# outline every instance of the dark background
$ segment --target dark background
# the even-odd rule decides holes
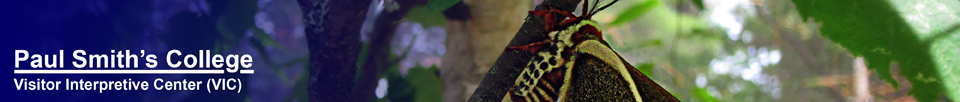
[[[272,62],[295,58],[287,56],[302,56],[306,53],[295,49],[298,45],[285,42],[302,42],[303,40],[283,38],[290,33],[266,33],[255,25],[254,15],[261,11],[257,0],[76,0],[23,0],[21,1],[3,1],[2,6],[2,28],[0,38],[3,38],[3,51],[26,50],[33,54],[56,54],[58,49],[64,51],[64,69],[75,69],[70,63],[74,60],[71,54],[74,50],[81,49],[90,54],[110,54],[109,50],[129,50],[134,53],[144,49],[147,54],[157,55],[157,69],[171,69],[165,61],[167,51],[174,49],[180,50],[184,54],[197,54],[197,50],[210,50],[218,54],[251,54],[254,58],[254,66],[250,68],[258,71],[254,75],[244,74],[205,75],[193,74],[184,75],[176,74],[149,74],[145,75],[113,74],[99,75],[81,74],[12,74],[13,66],[9,63],[4,63],[4,78],[26,78],[30,80],[41,78],[51,81],[63,81],[58,91],[33,91],[17,90],[7,80],[3,87],[6,101],[29,101],[52,102],[88,101],[153,102],[184,101],[192,102],[217,101],[235,102],[240,101],[278,101],[290,98],[295,82],[277,82],[281,79],[296,80],[304,68],[295,62],[291,66],[277,67]],[[243,89],[240,93],[224,91],[209,93],[205,90],[185,91],[157,91],[152,84],[155,78],[162,78],[166,81],[180,80],[184,79],[202,81],[207,84],[207,78],[238,78],[243,81]],[[118,81],[129,78],[141,81],[148,81],[151,88],[145,91],[105,91],[101,94],[96,91],[67,91],[64,86],[66,77],[72,80],[97,81]],[[20,69],[30,69],[28,61],[23,61]],[[140,58],[140,69],[146,69],[144,58]],[[291,72],[284,75],[273,74],[277,72]],[[261,93],[252,97],[251,93]],[[259,4],[270,4],[270,1]]]

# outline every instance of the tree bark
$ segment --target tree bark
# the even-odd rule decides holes
[[[305,31],[310,55],[309,72],[310,77],[308,91],[310,101],[317,102],[325,101],[344,102],[356,101],[352,94],[344,94],[354,92],[354,79],[357,67],[357,57],[360,50],[361,44],[359,40],[360,36],[360,29],[364,20],[367,9],[366,5],[370,5],[371,0],[298,0],[303,16],[305,27]]]

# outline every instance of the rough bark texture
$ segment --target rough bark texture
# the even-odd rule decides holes
[[[356,101],[352,94],[345,94],[354,92],[354,79],[357,67],[356,64],[357,58],[361,45],[359,40],[360,36],[360,28],[365,18],[366,6],[356,6],[359,5],[369,5],[371,0],[297,0],[304,15],[305,33],[308,40],[309,50],[310,55],[309,72],[310,79],[308,88],[309,92],[310,101],[317,102],[325,101],[342,102]]]
[[[501,50],[497,52],[502,52],[483,78],[481,84],[476,88],[474,93],[468,100],[472,102],[481,101],[485,102],[494,101],[501,101],[508,88],[514,82],[522,68],[513,66],[524,66],[526,60],[531,58],[522,56],[530,56],[534,55],[523,52],[503,51],[503,46],[495,48],[487,48],[494,50]],[[526,20],[507,46],[517,46],[542,41],[547,38],[547,33],[544,28],[543,18],[530,14],[523,20]],[[549,5],[565,11],[573,11],[581,0],[548,0],[543,3]],[[537,5],[536,10],[543,10],[548,8],[541,5]],[[558,16],[557,22],[563,19]],[[482,42],[486,44],[490,42]]]
[[[345,102],[357,101],[362,102],[369,101],[373,98],[379,76],[387,66],[392,64],[392,60],[385,56],[389,56],[390,42],[397,26],[395,22],[401,20],[413,5],[424,5],[428,0],[395,0],[401,7],[396,10],[384,11],[375,19],[374,30],[370,34],[369,50],[368,55],[361,68],[357,68],[357,58],[361,48],[360,37],[360,29],[366,16],[366,11],[371,0],[298,0],[304,15],[304,19],[310,52],[310,70],[311,82],[308,88],[311,101],[322,101]],[[357,69],[361,69],[358,75]]]

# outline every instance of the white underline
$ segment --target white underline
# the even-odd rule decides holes
[[[242,74],[253,74],[254,72],[254,70],[240,70],[239,72]]]
[[[225,74],[225,70],[220,69],[218,70],[14,70],[14,74]],[[255,70],[238,70],[242,74],[253,74]]]

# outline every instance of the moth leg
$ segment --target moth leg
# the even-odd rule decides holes
[[[576,16],[571,12],[554,9],[551,9],[552,12],[555,12],[563,15],[570,19],[568,19],[561,21],[562,22],[558,24],[561,26],[567,26],[575,24],[578,21],[582,20],[582,18]]]
[[[540,51],[542,49],[550,45],[550,41],[543,41],[541,42],[537,42],[526,45],[517,46],[507,47],[506,46],[505,50],[518,50],[527,51],[531,53],[536,53]]]
[[[556,26],[554,14],[548,10],[542,10],[540,11],[529,11],[529,13],[532,13],[537,16],[542,16],[540,17],[544,18],[544,25],[545,30],[549,32],[549,31],[553,30],[552,27]]]

